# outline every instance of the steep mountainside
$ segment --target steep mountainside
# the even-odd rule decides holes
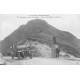
[[[6,51],[8,50],[9,46],[14,44],[20,41],[22,41],[24,43],[28,37],[32,37],[40,39],[42,39],[47,42],[53,42],[53,36],[56,36],[57,41],[58,45],[59,43],[61,47],[66,49],[68,46],[70,50],[68,51],[72,50],[73,51],[69,53],[72,54],[77,57],[80,57],[80,40],[75,37],[75,36],[68,32],[59,30],[52,26],[47,23],[46,21],[38,19],[34,19],[36,20],[32,20],[27,23],[28,24],[22,25],[17,29],[10,35],[4,39],[1,43],[1,53],[3,53],[3,55],[6,55]],[[75,53],[74,51],[75,49]]]

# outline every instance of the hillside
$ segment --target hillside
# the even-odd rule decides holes
[[[76,57],[80,57],[80,47],[79,43],[80,45],[80,40],[75,37],[75,36],[68,32],[59,30],[60,29],[57,29],[54,27],[48,24],[46,21],[38,19],[34,19],[36,20],[32,20],[27,23],[28,24],[22,25],[17,29],[10,35],[4,39],[1,43],[1,53],[4,55],[6,55],[6,51],[8,50],[9,46],[18,42],[21,41],[24,43],[28,37],[31,37],[41,39],[47,42],[53,42],[53,36],[56,36],[57,42],[61,47],[62,49],[63,47],[63,51],[65,47],[66,51],[68,48],[71,55],[72,54]]]

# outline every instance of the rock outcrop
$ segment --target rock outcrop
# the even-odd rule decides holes
[[[0,65],[5,65],[6,63],[6,62],[1,53],[0,54]]]

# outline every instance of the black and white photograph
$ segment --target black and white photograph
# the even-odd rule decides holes
[[[80,66],[79,68],[80,62],[80,1],[78,0],[0,0],[0,80],[80,80]]]
[[[0,65],[80,65],[80,14],[44,14],[8,14],[0,14]]]

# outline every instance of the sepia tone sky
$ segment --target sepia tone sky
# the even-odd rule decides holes
[[[36,18],[45,20],[51,25],[61,30],[65,31],[69,31],[70,32],[78,38],[80,39],[80,14],[61,14],[47,15],[43,16],[45,15],[41,16],[27,15],[10,14],[12,15],[8,14],[2,14],[4,15],[0,15],[0,40],[2,40],[9,35],[16,29],[21,25],[24,24],[26,24],[29,20],[36,19]]]

